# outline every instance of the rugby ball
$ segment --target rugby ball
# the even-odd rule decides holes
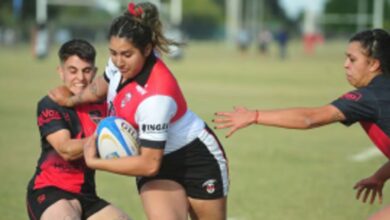
[[[96,144],[98,153],[100,158],[107,159],[129,156],[138,155],[139,143],[137,130],[133,128],[133,126],[125,120],[121,118],[113,116],[102,119],[97,128],[97,142]]]

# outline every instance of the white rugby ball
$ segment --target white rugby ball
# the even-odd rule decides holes
[[[136,129],[124,119],[114,116],[110,116],[101,120],[97,128],[97,143],[96,143],[99,156],[104,159],[118,158],[118,157],[138,155],[139,144],[138,135]]]

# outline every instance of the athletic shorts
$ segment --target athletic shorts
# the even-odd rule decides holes
[[[138,191],[140,191],[142,186],[149,181],[166,179],[174,181],[182,185],[186,192],[187,196],[197,199],[216,199],[221,198],[227,195],[229,186],[228,165],[224,150],[215,135],[209,128],[205,128],[197,138],[182,148],[166,155],[164,155],[159,172],[156,176],[150,177],[137,177],[137,183]]]
[[[27,209],[30,220],[39,220],[44,211],[50,206],[56,202],[62,199],[71,200],[76,199],[80,202],[82,210],[82,214],[81,219],[86,219],[102,209],[108,205],[109,203],[95,195],[82,195],[71,193],[55,187],[45,187],[45,188],[34,190],[29,190],[27,193]]]

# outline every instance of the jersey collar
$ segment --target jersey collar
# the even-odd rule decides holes
[[[152,53],[151,53],[145,62],[145,63],[141,71],[140,72],[134,79],[139,85],[144,86],[145,86],[146,83],[151,73],[153,67],[157,60],[154,54]]]
[[[142,69],[138,75],[133,78],[129,79],[128,79],[123,83],[118,86],[117,91],[117,92],[121,90],[123,87],[130,83],[134,81],[138,84],[144,87],[150,75],[154,65],[155,64],[157,60],[156,56],[152,53],[146,60],[144,65]]]

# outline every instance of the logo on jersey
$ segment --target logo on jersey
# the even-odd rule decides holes
[[[142,95],[146,94],[146,90],[139,85],[138,86],[137,84],[136,89],[138,92],[139,93]]]
[[[51,109],[44,109],[40,114],[38,117],[38,125],[41,126],[50,122],[53,120],[61,120],[61,115],[58,111]]]
[[[167,130],[169,125],[167,124],[169,123],[165,123],[161,124],[143,124],[142,126],[142,130],[143,132],[152,133],[158,133],[163,132]]]
[[[121,108],[124,108],[126,104],[130,101],[132,96],[131,93],[126,93],[124,98],[122,99],[121,104]]]
[[[210,194],[214,193],[215,191],[215,183],[218,182],[214,179],[210,179],[208,180],[202,184],[202,188],[203,188]]]
[[[361,93],[357,92],[350,92],[345,94],[340,98],[343,99],[354,101],[359,101],[361,99],[362,95]]]
[[[46,199],[46,195],[44,194],[42,194],[37,197],[37,201],[39,204],[43,203]]]

